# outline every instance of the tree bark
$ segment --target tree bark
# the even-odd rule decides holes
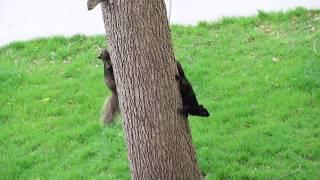
[[[164,0],[110,0],[101,2],[107,36],[109,41],[109,48],[111,56],[121,112],[124,120],[124,125],[126,137],[126,142],[130,164],[132,179],[201,179],[201,174],[196,161],[195,154],[188,122],[177,110],[182,107],[181,96],[178,87],[178,82],[174,79],[177,72],[171,41],[169,26],[167,18]]]

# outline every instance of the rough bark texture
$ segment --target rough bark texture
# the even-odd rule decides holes
[[[178,84],[174,77],[177,71],[172,48],[171,43],[169,27],[166,15],[164,0],[114,0],[113,1],[101,2],[107,36],[109,41],[110,51],[119,99],[120,108],[123,116],[127,147],[132,177],[134,179],[201,179],[201,174],[195,159],[195,151],[193,146],[188,122],[182,115],[178,113],[178,108],[182,106],[181,96],[178,89]]]

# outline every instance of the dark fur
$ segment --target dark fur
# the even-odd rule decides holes
[[[99,57],[103,61],[104,67],[104,77],[107,87],[111,90],[112,94],[109,100],[107,100],[103,107],[103,112],[102,117],[104,124],[107,124],[113,122],[116,115],[120,112],[117,92],[116,91],[116,86],[111,62],[110,55],[107,49],[103,49]],[[192,86],[185,76],[184,72],[180,63],[177,60],[176,63],[179,75],[176,75],[176,79],[179,81],[180,91],[182,96],[183,104],[183,108],[179,110],[188,117],[188,114],[208,117],[209,114],[206,108],[199,104],[196,97],[194,92]]]
[[[112,92],[116,93],[116,86],[114,77],[113,70],[111,62],[110,55],[107,49],[103,49],[98,58],[101,59],[104,65],[104,76],[105,82],[107,86]]]
[[[113,122],[117,114],[120,112],[118,98],[114,76],[113,70],[111,62],[110,55],[107,49],[103,49],[99,57],[98,58],[102,60],[104,65],[104,76],[105,82],[107,86],[111,91],[112,93],[111,97],[107,100],[106,101],[103,106],[102,118],[103,122],[105,125],[109,123]]]
[[[191,84],[190,83],[185,76],[181,65],[177,60],[176,62],[177,66],[179,74],[180,75],[176,75],[176,79],[179,81],[180,91],[182,97],[183,103],[183,107],[180,111],[188,117],[188,114],[193,115],[208,117],[209,115],[209,113],[205,107],[202,106],[204,105],[199,105],[195,94]]]

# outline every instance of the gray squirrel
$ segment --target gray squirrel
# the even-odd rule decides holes
[[[111,62],[110,55],[107,49],[103,49],[98,57],[98,58],[102,60],[104,67],[104,76],[105,82],[107,86],[111,91],[112,95],[109,99],[107,98],[102,108],[102,120],[104,124],[105,125],[113,122],[115,118],[120,111],[119,106],[118,97],[116,89],[116,85],[114,77],[113,70]]]
[[[120,112],[118,98],[114,76],[111,62],[110,55],[107,49],[103,49],[100,54],[98,58],[102,60],[104,65],[104,77],[106,85],[111,90],[112,94],[110,98],[103,104],[103,109],[102,119],[105,125],[114,121],[116,115]],[[181,65],[178,61],[175,61],[178,69],[178,73],[175,77],[179,83],[179,89],[182,97],[183,103],[183,108],[178,110],[188,118],[188,114],[193,115],[208,117],[209,113],[206,108],[199,104],[191,84],[190,83],[185,76],[184,72]]]

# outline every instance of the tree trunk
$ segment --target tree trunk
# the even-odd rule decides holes
[[[201,174],[196,161],[195,154],[188,122],[177,110],[182,107],[181,96],[178,87],[178,82],[174,79],[177,72],[171,41],[170,33],[164,0],[109,0],[101,3],[107,36],[109,40],[109,47],[119,99],[121,114],[123,115],[127,146],[131,172],[133,179],[201,179]]]

